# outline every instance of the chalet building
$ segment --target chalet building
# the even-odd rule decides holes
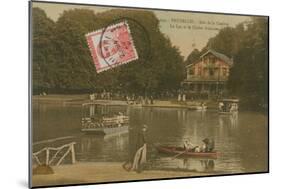
[[[197,96],[202,97],[219,96],[223,95],[226,91],[226,83],[228,79],[229,75],[229,70],[233,64],[233,60],[223,54],[217,52],[213,50],[208,50],[207,52],[200,56],[199,60],[196,61],[186,66],[186,79],[181,83],[183,91],[186,95],[190,97]]]

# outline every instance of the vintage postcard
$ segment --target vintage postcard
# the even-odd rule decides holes
[[[104,183],[175,178],[186,178],[204,176],[261,173],[268,173],[268,101],[269,34],[268,30],[269,18],[265,16],[244,15],[136,8],[117,7],[94,5],[42,2],[34,1],[30,3],[30,79],[31,83],[30,166],[30,187],[38,187]]]

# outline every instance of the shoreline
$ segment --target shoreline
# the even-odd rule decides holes
[[[128,103],[124,100],[112,100],[100,99],[94,100],[94,101],[89,99],[89,95],[85,94],[81,94],[83,95],[52,95],[40,96],[38,95],[32,96],[32,102],[35,103],[50,104],[71,105],[77,105],[81,106],[84,103],[93,103],[91,102],[101,103],[109,105],[123,106],[140,107],[149,107],[170,108],[188,108],[193,105],[187,105],[187,103],[194,103],[205,102],[207,106],[207,109],[217,110],[217,102],[213,100],[187,100],[184,102],[178,102],[174,99],[166,100],[154,100],[154,104],[132,105],[126,104]]]
[[[94,183],[115,182],[122,181],[149,180],[153,179],[170,178],[178,178],[199,176],[203,176],[210,175],[207,171],[206,173],[193,171],[183,171],[161,170],[145,170],[141,173],[137,173],[133,171],[128,172],[122,168],[122,162],[91,162],[83,163],[79,162],[71,165],[66,165],[56,166],[52,167],[54,174],[44,175],[32,175],[32,185],[33,187],[57,185],[65,185],[81,183],[81,184]],[[222,174],[220,173],[213,173],[216,174]]]

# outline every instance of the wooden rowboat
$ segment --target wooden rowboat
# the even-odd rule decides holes
[[[182,147],[164,146],[156,146],[156,150],[157,148],[158,152],[173,155],[182,154],[179,156],[190,157],[207,158],[211,158],[216,159],[218,155],[218,152],[215,151],[211,152],[197,152],[185,151]]]

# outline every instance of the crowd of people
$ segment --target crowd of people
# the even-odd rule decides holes
[[[152,95],[137,95],[133,93],[134,94],[125,94],[108,92],[104,91],[105,92],[98,93],[94,93],[90,94],[90,100],[124,100],[128,103],[126,104],[154,104],[154,96]]]
[[[171,99],[176,99],[179,92],[177,91],[172,91],[154,92],[145,92],[141,93],[125,92],[118,91],[116,92],[104,90],[99,92],[94,92],[90,94],[90,99],[93,100],[97,99],[102,100],[132,100],[136,101],[142,99],[148,99],[148,101],[152,98],[164,100]]]

